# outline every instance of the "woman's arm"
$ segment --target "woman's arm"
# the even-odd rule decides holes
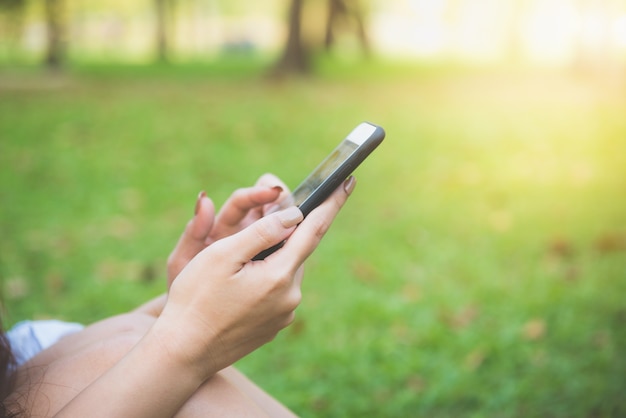
[[[79,394],[55,416],[62,417],[88,416],[93,417],[172,417],[200,385],[219,371],[274,338],[276,334],[293,320],[295,307],[300,303],[301,265],[316,247],[354,186],[354,181],[348,181],[302,222],[302,215],[296,207],[266,216],[238,233],[214,243],[201,252],[185,267],[171,287],[169,296],[162,314],[141,341],[121,360]],[[283,248],[262,261],[249,261],[260,251],[289,237]]]

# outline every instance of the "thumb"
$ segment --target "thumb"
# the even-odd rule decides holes
[[[281,242],[289,237],[296,227],[304,218],[302,212],[297,207],[293,206],[283,210],[272,214],[260,219],[238,233],[223,239],[216,244],[221,244],[224,251],[232,255],[235,260],[242,264],[249,262],[252,258],[262,251],[267,249]]]

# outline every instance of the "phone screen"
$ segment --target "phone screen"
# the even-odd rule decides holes
[[[330,177],[335,170],[358,148],[359,145],[345,138],[321,163],[296,189],[292,194],[294,205],[298,206],[302,204],[308,196],[320,186],[326,178]]]
[[[383,140],[386,132],[380,127],[366,122],[363,122],[356,127],[305,179],[280,205],[280,209],[293,205],[298,206],[305,217],[318,205],[322,203]],[[263,251],[252,259],[260,261],[281,247],[284,241]]]

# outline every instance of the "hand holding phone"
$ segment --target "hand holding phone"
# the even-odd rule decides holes
[[[297,205],[305,217],[314,209],[327,199],[330,195],[365,159],[383,140],[386,132],[379,126],[367,122],[363,122],[355,127],[323,161],[310,173],[281,205],[283,207]],[[284,241],[256,255],[252,260],[262,260],[283,246]]]

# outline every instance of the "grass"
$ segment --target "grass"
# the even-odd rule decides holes
[[[625,86],[605,79],[544,72],[464,71],[446,68],[359,68],[345,64],[341,68],[325,65],[317,78],[268,81],[249,70],[230,73],[209,68],[154,70],[76,67],[69,75],[53,77],[35,72],[0,71],[0,263],[6,326],[25,318],[54,317],[87,322],[131,308],[164,289],[165,260],[192,211],[197,193],[204,188],[219,205],[234,188],[250,184],[263,172],[272,171],[294,186],[355,124],[365,119],[384,125],[389,137],[358,172],[357,190],[307,267],[303,300],[296,322],[273,342],[241,361],[238,365],[257,382],[304,417],[398,416],[459,417],[615,417],[625,415],[626,337],[626,121]]]

